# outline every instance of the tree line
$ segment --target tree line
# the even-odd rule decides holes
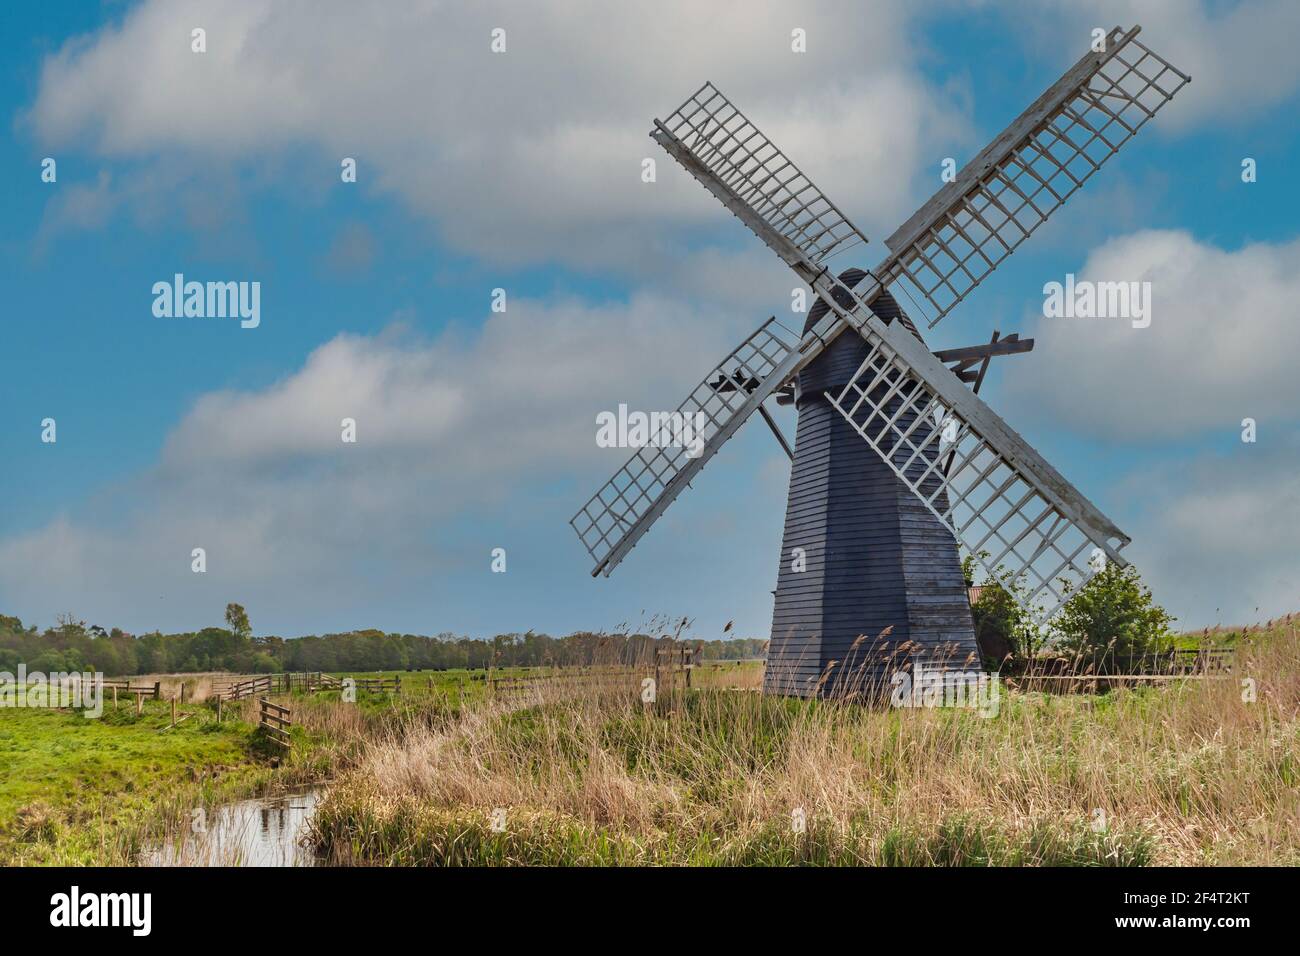
[[[15,617],[0,615],[0,672],[15,673],[20,662],[31,672],[99,671],[111,676],[212,671],[267,673],[290,671],[358,672],[363,671],[640,663],[652,660],[655,645],[680,636],[688,622],[649,621],[653,634],[577,632],[560,638],[533,632],[500,634],[486,640],[446,632],[433,636],[391,633],[375,629],[291,638],[254,635],[245,609],[235,602],[226,607],[225,625],[188,633],[131,635],[117,628],[107,630],[63,614],[54,626],[41,631]],[[1067,588],[1069,599],[1050,626],[1036,625],[1022,607],[1024,584],[1007,574],[986,579],[972,609],[976,634],[984,659],[994,668],[1009,660],[1022,662],[1048,650],[1105,668],[1166,651],[1173,646],[1172,617],[1155,602],[1134,567],[1108,566],[1080,588]],[[755,637],[683,642],[700,648],[702,660],[753,659],[765,656],[767,640]],[[973,584],[975,563],[969,556],[962,563],[968,585]]]
[[[207,627],[195,632],[133,635],[116,628],[107,630],[63,614],[55,625],[42,630],[15,617],[0,615],[0,670],[15,674],[21,661],[29,672],[99,671],[111,676],[212,671],[267,673],[290,671],[356,671],[537,666],[566,666],[623,663],[653,659],[653,647],[667,636],[578,632],[560,638],[533,632],[501,634],[485,640],[445,632],[432,636],[392,633],[374,629],[298,637],[253,636],[245,609],[234,603],[227,608],[226,627]],[[767,641],[755,638],[683,642],[702,646],[701,659],[715,660],[762,657]]]

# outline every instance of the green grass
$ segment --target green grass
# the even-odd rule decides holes
[[[347,864],[443,866],[525,865],[918,866],[1141,866],[1153,863],[1157,841],[1141,825],[1123,825],[1102,833],[1094,832],[1082,816],[1020,827],[1011,821],[954,812],[934,820],[900,823],[857,811],[842,820],[810,813],[804,834],[794,835],[786,814],[754,827],[732,811],[742,800],[746,780],[778,776],[793,739],[808,722],[828,719],[845,728],[887,723],[886,748],[906,745],[909,715],[815,702],[703,691],[685,698],[668,721],[637,708],[614,709],[600,722],[599,745],[632,780],[654,777],[670,781],[676,797],[651,813],[655,823],[641,828],[613,825],[552,808],[511,806],[506,832],[492,832],[487,807],[444,806],[428,795],[386,793],[365,770],[332,790],[319,809],[314,825],[317,849],[328,859]],[[555,775],[557,760],[581,792],[584,778],[592,775],[590,739],[563,702],[499,715],[491,735],[502,747],[485,752],[484,771],[524,779]],[[905,762],[876,752],[860,759],[880,764],[883,803],[889,803],[908,782],[889,776]],[[1083,723],[1090,708],[1085,700],[1017,700],[1018,707],[1059,709]],[[936,716],[957,726],[980,719],[951,711]]]
[[[343,678],[401,678],[401,696],[415,699],[427,697],[431,694],[440,695],[448,701],[478,701],[486,695],[488,684],[488,671],[481,669],[459,669],[411,671],[400,670],[376,671],[350,671],[330,672],[332,676]],[[695,680],[702,683],[737,683],[746,679],[761,680],[763,660],[748,660],[736,662],[706,662],[698,666],[695,673]],[[572,669],[518,666],[494,668],[491,673],[492,678],[513,678],[572,673]],[[645,664],[647,674],[653,672],[653,664]]]
[[[776,823],[742,835],[671,831],[659,833],[648,839],[595,827],[574,819],[539,813],[513,813],[506,832],[495,832],[482,812],[448,811],[411,801],[398,804],[379,816],[370,803],[350,807],[336,802],[316,819],[323,849],[345,861],[390,866],[430,865],[445,866],[855,866],[1141,866],[1151,864],[1154,842],[1145,833],[1099,834],[1080,824],[1065,829],[1040,824],[1025,834],[955,815],[936,826],[893,827],[879,838],[870,826],[853,823],[843,828],[828,821],[809,820],[805,833],[793,837],[785,826]]]
[[[205,707],[186,704],[182,710],[196,715],[170,729],[170,703],[147,702],[140,718],[128,704],[113,712],[110,702],[102,718],[90,719],[69,710],[25,708],[0,709],[0,864],[119,864],[132,862],[146,840],[192,807],[214,805],[267,787],[272,777],[268,750],[251,725],[230,719],[218,725]]]
[[[186,703],[179,709],[194,715],[170,729],[171,703],[148,701],[140,718],[125,699],[116,711],[107,700],[103,717],[91,720],[69,710],[0,707],[0,864],[116,865],[133,863],[141,850],[187,817],[189,811],[324,777],[347,765],[359,746],[359,738],[385,734],[399,729],[414,717],[443,721],[456,719],[462,707],[482,700],[487,694],[486,671],[458,670],[341,672],[335,677],[402,677],[401,695],[358,692],[356,709],[339,707],[338,691],[277,698],[294,709],[294,752],[275,770],[271,762],[281,754],[255,731],[251,703],[225,706],[225,720],[219,725],[209,705]],[[542,673],[544,669],[502,668],[493,675],[511,677]],[[356,722],[339,727],[332,718],[355,713]]]
[[[469,711],[467,719],[409,727],[406,734],[365,745],[355,770],[338,777],[316,813],[316,845],[335,862],[388,865],[577,864],[1169,865],[1294,865],[1300,861],[1300,708],[1300,636],[1286,621],[1251,632],[1228,677],[1067,695],[1003,690],[1001,713],[990,720],[963,709],[907,710],[785,699],[699,687],[651,713],[633,695],[559,695]],[[509,814],[505,833],[492,832],[488,815],[499,807]],[[789,818],[794,809],[806,811],[807,832],[795,835]],[[1248,699],[1241,686],[1248,676],[1256,688]]]
[[[1143,865],[1175,862],[1290,863],[1299,860],[1299,686],[1295,631],[1277,628],[1256,659],[1238,665],[1259,681],[1259,705],[1244,706],[1234,681],[1133,688],[1096,696],[1005,692],[1000,717],[986,721],[967,711],[913,712],[777,698],[716,689],[723,680],[752,688],[762,669],[757,662],[696,670],[693,694],[673,694],[665,713],[650,713],[636,700],[547,699],[543,704],[486,703],[486,671],[356,672],[336,676],[402,678],[401,695],[358,693],[357,706],[341,705],[338,691],[279,698],[293,708],[295,748],[285,760],[249,724],[255,703],[228,704],[220,726],[204,704],[181,706],[195,716],[170,730],[170,704],[150,701],[140,719],[129,704],[92,721],[70,711],[0,708],[0,864],[127,864],[182,824],[191,811],[329,776],[335,781],[317,814],[317,846],[335,862],[372,864],[1013,865]],[[487,816],[494,807],[508,807],[508,832],[493,833]],[[807,808],[807,832],[795,836],[789,826],[791,807]],[[1100,833],[1088,826],[1094,808],[1105,808],[1112,823]],[[503,677],[536,675],[543,669],[511,668],[494,672]]]

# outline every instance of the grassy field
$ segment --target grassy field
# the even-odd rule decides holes
[[[101,719],[87,719],[74,711],[14,708],[0,713],[0,863],[11,865],[30,863],[84,864],[131,863],[147,836],[160,825],[168,809],[212,804],[270,783],[270,764],[258,760],[251,727],[233,722],[222,725],[187,722],[170,729],[170,706],[150,702],[138,719],[132,708],[106,712]]]
[[[442,671],[371,671],[343,672],[334,676],[360,678],[401,678],[403,695],[417,699],[432,694],[441,696],[444,700],[470,703],[482,700],[487,696],[488,674],[482,670],[451,669]],[[746,661],[706,662],[695,668],[692,684],[703,687],[734,687],[757,688],[761,686],[764,662],[757,660]],[[571,672],[564,669],[537,667],[508,667],[493,669],[491,677],[496,678],[526,678],[562,675]],[[652,670],[653,664],[646,664],[647,672]]]
[[[194,717],[170,729],[170,704],[150,702],[139,719],[127,705],[97,721],[55,710],[0,710],[0,864],[128,864],[186,823],[190,810],[328,777],[332,782],[317,815],[312,839],[328,862],[381,865],[604,864],[1300,864],[1300,640],[1289,622],[1234,635],[1241,649],[1233,678],[1069,697],[1006,691],[999,716],[987,720],[965,710],[895,710],[761,697],[761,663],[720,664],[695,671],[693,692],[672,694],[656,713],[640,703],[634,683],[489,695],[483,671],[401,672],[401,695],[360,693],[354,705],[333,693],[293,696],[295,751],[284,761],[254,732],[252,702],[226,706],[224,723],[202,702],[183,705]],[[184,678],[188,695],[203,695],[206,676]],[[1240,678],[1254,681],[1255,700],[1244,701]],[[520,668],[498,676],[537,676]]]
[[[232,800],[323,779],[354,761],[366,740],[387,735],[413,719],[453,719],[460,707],[483,701],[486,685],[485,671],[452,670],[436,672],[355,672],[336,676],[404,678],[401,697],[360,692],[355,706],[341,704],[338,693],[293,697],[295,747],[288,760],[257,735],[252,703],[226,704],[221,724],[207,698],[217,674],[140,676],[131,681],[146,686],[160,680],[164,697],[175,696],[184,685],[188,718],[172,728],[170,701],[147,701],[139,718],[125,699],[116,711],[108,701],[103,718],[89,719],[66,709],[0,708],[0,864],[131,865],[143,850],[187,823],[191,809],[210,809]],[[501,676],[524,676],[532,671],[520,668],[500,671]]]
[[[1293,626],[1281,624],[1243,644],[1234,677],[1088,695],[1007,694],[998,718],[952,709],[902,711],[764,698],[756,694],[704,689],[678,701],[667,716],[650,713],[630,694],[560,694],[515,706],[486,702],[448,720],[412,725],[367,743],[356,767],[333,786],[316,816],[316,843],[335,862],[382,864],[967,864],[1298,864],[1300,860],[1300,643]],[[802,833],[792,824],[798,814],[807,822]],[[1241,684],[1253,680],[1254,700]],[[504,827],[491,823],[504,810]]]

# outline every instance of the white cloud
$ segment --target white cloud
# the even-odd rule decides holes
[[[664,115],[708,78],[717,83],[854,217],[888,232],[911,209],[917,172],[931,170],[933,143],[969,137],[964,99],[930,82],[914,63],[905,3],[874,4],[869,16],[848,0],[792,10],[776,2],[717,6],[681,0],[619,4],[406,3],[371,6],[291,0],[210,4],[152,0],[132,9],[118,25],[70,43],[43,64],[38,94],[28,117],[40,141],[53,147],[86,144],[107,158],[131,158],[178,151],[205,165],[262,159],[297,146],[358,160],[361,185],[393,194],[434,219],[452,248],[507,265],[543,260],[633,268],[642,256],[653,255],[670,229],[725,226],[715,203],[647,137],[653,115]],[[208,53],[190,53],[189,30],[199,23],[207,29]],[[796,25],[808,30],[809,53],[790,53],[790,30]],[[650,155],[661,165],[657,184],[640,182],[640,161]],[[489,29],[507,28],[508,52],[489,52]]]
[[[1053,56],[1079,55],[1094,27],[1142,25],[1138,39],[1194,79],[1162,112],[1157,126],[1167,132],[1220,123],[1238,125],[1292,99],[1300,86],[1300,57],[1295,56],[1294,37],[1300,33],[1300,5],[1291,0],[1250,0],[1233,4],[1196,0],[1102,0],[1084,5],[1064,0],[1055,0],[1056,16],[1048,15],[1041,1],[1018,5],[1017,27],[1031,32],[1026,47]]]
[[[1277,245],[1258,242],[1230,252],[1199,241],[1185,231],[1147,230],[1113,239],[1094,249],[1077,273],[1078,280],[1151,282],[1151,325],[1141,329],[1124,319],[1038,318],[1034,355],[1006,375],[1008,401],[1060,425],[1103,437],[1123,440],[1170,439],[1212,431],[1235,435],[1246,416],[1262,422],[1295,421],[1300,403],[1300,380],[1295,373],[1295,356],[1300,353],[1300,323],[1296,323],[1294,304],[1300,296],[1300,240]]]
[[[1145,472],[1127,483],[1141,503],[1142,518],[1135,527],[1131,558],[1139,565],[1157,600],[1168,603],[1186,626],[1198,627],[1221,623],[1250,623],[1300,610],[1300,550],[1296,546],[1300,517],[1300,486],[1296,481],[1296,463],[1300,456],[1300,433],[1271,429],[1264,431],[1256,444],[1242,444],[1230,453],[1202,456],[1192,463]]]
[[[38,255],[44,254],[56,238],[65,232],[100,228],[110,219],[119,203],[119,197],[113,188],[111,175],[106,171],[100,171],[93,185],[74,183],[62,187],[46,207],[35,240],[34,247]]]
[[[370,622],[330,616],[336,608],[379,608],[387,595],[433,607],[424,579],[480,559],[486,530],[504,517],[549,522],[541,552],[557,554],[564,521],[583,496],[624,460],[594,448],[594,412],[619,403],[664,409],[767,313],[788,322],[790,276],[754,241],[734,252],[702,247],[715,234],[732,242],[744,232],[646,136],[649,126],[708,78],[716,82],[879,242],[930,188],[939,145],[975,147],[968,90],[918,60],[909,4],[835,2],[795,9],[777,3],[469,4],[146,0],[114,26],[72,42],[45,62],[29,121],[42,145],[71,150],[86,147],[112,169],[91,186],[61,184],[40,237],[98,225],[125,207],[140,221],[170,221],[178,207],[191,226],[225,225],[248,198],[245,164],[316,190],[353,187],[394,196],[435,223],[452,249],[499,267],[545,260],[656,276],[677,292],[610,304],[512,299],[509,313],[424,343],[396,331],[377,337],[339,335],[313,352],[299,369],[266,389],[208,393],[170,433],[156,468],[29,533],[0,541],[0,597],[8,610],[48,620],[74,600],[83,616],[133,627],[194,627],[196,610],[236,598],[261,610],[260,626],[299,634],[304,607],[338,627]],[[1006,372],[1007,399],[1066,427],[1121,439],[1172,438],[1217,428],[1234,435],[1242,417],[1294,421],[1300,387],[1291,371],[1300,334],[1287,309],[1296,299],[1300,244],[1254,245],[1226,252],[1179,232],[1141,232],[1104,243],[1079,269],[1081,278],[1152,280],[1156,301],[1150,329],[1097,320],[1040,321],[1035,354]],[[1187,619],[1222,605],[1224,618],[1289,607],[1297,573],[1289,532],[1300,522],[1294,497],[1285,494],[1294,454],[1238,483],[1226,479],[1235,463],[1166,478],[1133,545],[1158,595]],[[1025,42],[1062,67],[1078,56],[1092,22],[1144,23],[1143,39],[1195,77],[1155,126],[1173,131],[1259,113],[1295,94],[1294,4],[1257,4],[1231,9],[1179,3],[1113,4],[1017,19],[1047,43]],[[702,581],[698,521],[715,522],[736,565],[777,546],[785,464],[767,458],[749,512],[677,504],[654,541],[681,533],[653,581],[678,579],[683,599],[716,607],[719,594],[686,591]],[[568,594],[512,604],[503,615],[565,602],[565,614],[588,613],[599,599]],[[367,258],[363,236],[339,235],[335,263]],[[338,185],[338,159],[357,157],[360,185]],[[189,550],[209,549],[209,577],[189,573]],[[506,26],[510,52],[489,54],[488,30]],[[359,447],[339,442],[340,418],[357,419]],[[789,53],[789,30],[807,28],[810,53]],[[746,596],[769,567],[762,565],[731,582]],[[208,54],[189,52],[192,26],[208,29]],[[639,182],[643,156],[659,161],[659,182]],[[122,175],[115,164],[139,160],[145,175]],[[938,70],[960,75],[970,63],[942,61]],[[472,601],[448,594],[458,614]]]
[[[584,556],[564,522],[630,452],[596,448],[596,412],[626,402],[633,408],[670,410],[739,335],[749,318],[642,294],[628,302],[603,305],[516,299],[472,333],[454,329],[433,341],[420,341],[399,327],[373,337],[340,334],[312,352],[300,369],[263,389],[204,394],[168,436],[157,466],[32,532],[0,540],[0,604],[28,619],[49,620],[72,601],[83,616],[132,628],[189,627],[233,593],[261,609],[263,625],[299,634],[305,607],[317,618],[337,609],[341,628],[350,609],[372,610],[390,594],[402,600],[475,574],[495,532],[540,526],[545,550],[565,554],[567,586],[587,585]],[[207,549],[208,574],[189,571],[193,547]],[[356,419],[357,444],[340,441],[343,417]]]

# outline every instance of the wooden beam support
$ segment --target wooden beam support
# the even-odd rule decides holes
[[[794,455],[794,451],[778,425],[774,419],[763,404],[759,404],[757,409],[790,459],[793,461]]]
[[[990,363],[992,354],[986,355],[981,365],[976,379],[973,386],[973,392],[977,394],[981,386]],[[994,347],[998,344],[999,334],[998,330],[994,330],[992,334],[992,338],[989,344],[990,348]]]
[[[937,351],[932,354],[941,362],[973,362],[985,359],[986,357],[1024,353],[1033,350],[1035,339],[1019,339],[1017,332],[999,341],[996,337],[988,344]]]

